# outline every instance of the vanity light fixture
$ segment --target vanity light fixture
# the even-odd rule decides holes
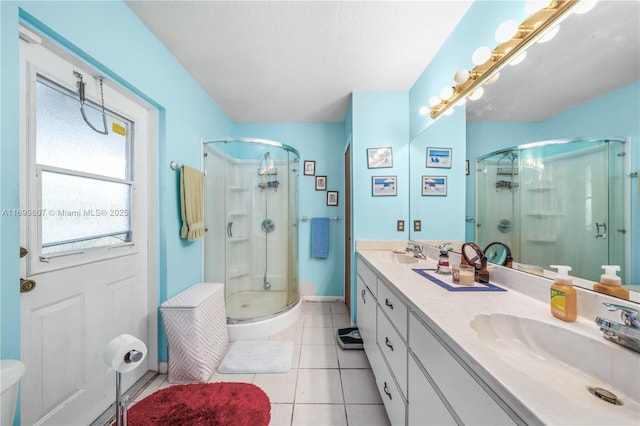
[[[515,28],[512,23],[503,23],[495,35],[500,40],[507,39],[503,42],[499,42],[498,46],[492,50],[484,46],[476,49],[472,57],[472,61],[476,66],[470,71],[462,70],[457,72],[453,80],[457,83],[453,88],[453,95],[447,98],[443,98],[437,105],[431,105],[430,116],[434,120],[458,104],[461,99],[468,97],[472,99],[471,94],[476,100],[483,94],[482,85],[486,83],[508,63],[516,64],[517,60],[522,61],[527,47],[545,37],[548,33],[553,31],[557,32],[556,26],[572,12],[587,3],[595,3],[595,0],[553,0],[549,1],[532,1],[527,4],[532,12],[522,23]],[[506,34],[512,34],[511,38],[506,38]]]

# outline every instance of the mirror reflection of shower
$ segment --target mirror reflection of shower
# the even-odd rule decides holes
[[[208,230],[205,240],[204,255],[204,270],[205,282],[225,282],[225,308],[229,324],[252,322],[287,311],[299,301],[297,226],[297,172],[299,156],[295,149],[279,143],[260,139],[236,138],[228,140],[204,142],[203,147],[205,178],[205,220]]]

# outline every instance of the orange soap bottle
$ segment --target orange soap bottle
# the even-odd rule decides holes
[[[549,265],[553,268],[557,269],[558,273],[550,289],[550,301],[551,313],[556,317],[564,321],[571,322],[576,320],[577,316],[577,296],[576,291],[573,287],[572,279],[568,274],[572,267],[564,265]]]
[[[602,275],[599,283],[594,284],[593,289],[594,291],[629,300],[629,290],[621,285],[621,281],[615,272],[620,270],[619,265],[603,265],[602,268],[606,271]]]

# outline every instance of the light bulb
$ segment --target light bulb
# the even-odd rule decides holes
[[[432,107],[438,105],[441,101],[441,99],[440,98],[436,96],[432,96],[429,100],[429,105]]]
[[[430,110],[431,109],[425,106],[422,106],[419,111],[419,114],[422,116],[426,116],[429,112]]]
[[[509,20],[502,23],[497,29],[495,33],[495,38],[498,43],[503,43],[509,40],[515,36],[518,32],[519,26],[517,22],[513,20]]]
[[[523,52],[514,57],[508,64],[514,66],[519,64],[526,58],[527,52],[528,51],[523,51]]]
[[[470,73],[467,69],[462,69],[458,71],[455,73],[454,78],[455,83],[459,84],[463,84],[468,81],[469,77],[470,77]]]
[[[557,25],[550,30],[545,33],[537,42],[540,43],[545,43],[549,41],[555,37],[559,31],[559,25]]]
[[[453,106],[451,107],[444,112],[444,115],[452,115],[453,111],[454,113],[454,108]]]
[[[455,106],[464,106],[466,103],[466,97],[461,97],[455,104]]]
[[[494,74],[488,79],[483,83],[486,85],[490,85],[494,83],[499,79],[501,73],[497,72]]]
[[[578,14],[582,14],[587,12],[591,10],[596,4],[599,0],[581,0],[575,8],[574,13]]]
[[[476,65],[481,65],[488,61],[491,57],[491,49],[485,46],[483,46],[475,50],[472,56],[472,62]]]
[[[447,87],[442,88],[440,92],[439,91],[439,95],[442,100],[446,100],[452,97],[454,93],[454,91],[453,87],[449,86],[445,86]]]
[[[483,95],[484,94],[484,90],[483,87],[478,87],[473,93],[469,95],[469,99],[472,100],[476,100],[480,99]]]
[[[541,9],[546,7],[550,3],[549,0],[528,0],[525,5],[525,12],[530,15],[540,10]]]

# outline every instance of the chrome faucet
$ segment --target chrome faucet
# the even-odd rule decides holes
[[[407,248],[406,249],[407,252],[413,253],[414,257],[420,259],[426,259],[426,257],[424,253],[423,252],[422,247],[420,244],[414,243],[409,243]]]
[[[448,247],[447,249],[447,246],[451,245],[451,242],[444,242],[440,244],[435,247],[438,248],[440,250],[448,249],[448,251],[453,251],[453,249],[452,247]]]
[[[605,338],[640,353],[640,310],[633,308],[611,303],[602,303],[607,307],[609,311],[613,312],[620,310],[620,315],[622,323],[615,322],[599,317],[594,320],[600,326],[600,330],[604,333]]]

